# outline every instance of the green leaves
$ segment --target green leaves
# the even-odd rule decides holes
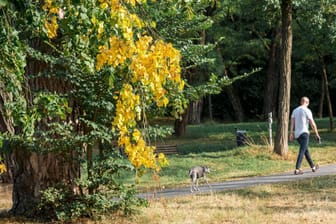
[[[115,180],[122,172],[135,170],[134,168],[127,159],[123,158],[118,153],[109,153],[102,158],[97,158],[94,162],[94,167],[91,171],[91,175],[89,179],[82,179],[76,180],[75,185],[76,194],[73,193],[71,189],[61,185],[49,188],[42,193],[42,199],[39,206],[41,209],[48,208],[53,210],[58,220],[67,221],[74,220],[81,217],[88,217],[94,219],[100,219],[104,214],[108,216],[117,211],[121,211],[126,215],[130,215],[137,211],[137,208],[141,206],[147,206],[147,202],[144,200],[137,197],[134,186],[127,186]],[[94,190],[94,194],[86,194],[89,188]]]

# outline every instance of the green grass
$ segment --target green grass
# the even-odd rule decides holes
[[[285,159],[273,153],[273,149],[268,143],[268,126],[267,122],[251,122],[249,123],[238,123],[228,124],[210,123],[198,125],[189,125],[185,136],[179,138],[173,137],[166,139],[164,143],[169,144],[177,144],[179,155],[168,155],[169,166],[162,168],[158,178],[149,171],[139,179],[134,179],[134,175],[126,174],[123,180],[129,183],[133,183],[137,180],[137,185],[140,190],[165,187],[187,186],[191,183],[188,175],[188,171],[192,166],[199,165],[206,165],[211,168],[211,172],[208,176],[209,182],[219,182],[231,179],[254,176],[265,175],[294,170],[298,147],[298,142],[289,142],[289,153]],[[336,139],[335,132],[328,132],[329,119],[318,119],[316,122],[318,126],[322,140],[320,145],[312,138],[310,144],[310,149],[313,160],[321,165],[333,163],[336,159],[334,156],[336,143]],[[236,142],[236,129],[241,130],[246,130],[249,144],[243,147],[237,147]],[[304,160],[302,164],[302,168],[308,168],[308,163]],[[273,124],[273,137],[276,128]]]
[[[323,223],[330,224],[335,223],[336,215],[336,182],[334,176],[325,176],[309,179],[301,180],[278,184],[264,185],[259,185],[242,189],[231,190],[209,194],[192,194],[187,196],[172,198],[160,198],[150,201],[150,206],[147,208],[143,208],[139,214],[132,218],[115,217],[115,223],[129,224],[135,222],[138,224],[171,224],[190,223],[197,224],[206,223],[217,224],[228,223],[232,224],[241,223],[258,224],[265,223],[275,223],[279,224],[298,223],[304,224],[313,223]],[[112,218],[107,218],[105,223],[109,222]]]
[[[110,217],[105,217],[101,223],[113,223],[128,224],[132,223],[143,224],[206,223],[287,223],[334,223],[336,218],[336,182],[334,176],[325,176],[285,183],[268,185],[259,185],[242,189],[232,190],[208,194],[198,194],[173,198],[159,198],[149,201],[149,208],[141,208],[141,212],[132,218],[119,216],[115,213]],[[188,175],[188,169],[195,165],[208,165],[212,170],[208,177],[209,182],[217,182],[250,176],[264,175],[294,170],[298,146],[297,142],[289,143],[289,154],[286,158],[282,158],[272,152],[272,148],[268,145],[266,139],[268,126],[266,122],[262,123],[253,123],[225,124],[211,123],[188,126],[186,136],[180,138],[170,137],[164,143],[178,145],[179,154],[168,156],[170,165],[163,168],[158,177],[148,172],[140,178],[138,186],[139,190],[150,190],[154,187],[166,187],[189,186],[190,182]],[[335,132],[328,132],[329,119],[320,119],[316,121],[322,138],[321,145],[312,140],[310,146],[310,150],[314,161],[322,165],[335,163],[336,137]],[[249,145],[242,147],[236,147],[235,128],[246,130],[249,138]],[[11,205],[11,194],[0,195],[6,203],[1,206],[8,209]],[[125,173],[120,181],[135,182],[134,174]],[[20,223],[18,219],[14,218],[3,219],[4,222],[11,223],[15,222]],[[303,161],[303,168],[308,168],[307,162]],[[87,223],[97,223],[87,220],[83,220]]]

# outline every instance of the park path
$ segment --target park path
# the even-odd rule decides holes
[[[163,197],[174,197],[194,194],[198,194],[216,192],[228,190],[233,189],[238,189],[257,185],[264,184],[282,183],[286,182],[299,180],[309,178],[331,175],[336,175],[336,164],[329,165],[322,166],[314,173],[309,169],[303,170],[304,174],[302,175],[294,175],[293,172],[289,172],[277,174],[266,176],[252,177],[235,180],[228,181],[217,183],[211,183],[211,189],[205,184],[204,186],[201,180],[202,185],[200,185],[200,191],[192,193],[190,191],[190,187],[180,188],[164,189],[159,191],[143,193],[139,194],[139,197],[150,199],[158,198]]]
[[[299,180],[309,178],[331,175],[336,175],[336,164],[328,165],[322,166],[314,173],[309,169],[303,170],[304,174],[302,175],[294,175],[293,172],[289,172],[278,174],[271,175],[267,176],[262,176],[245,178],[216,183],[211,183],[211,189],[206,184],[205,186],[201,180],[200,183],[200,191],[192,193],[190,191],[190,187],[178,188],[164,189],[160,190],[161,191],[141,193],[137,195],[142,198],[151,199],[163,197],[175,197],[188,195],[195,194],[202,194],[206,193],[217,192],[234,189],[238,189],[257,185],[264,184],[282,183],[286,182]],[[0,203],[2,198],[4,200],[9,200],[11,190],[12,190],[11,185],[0,184]]]

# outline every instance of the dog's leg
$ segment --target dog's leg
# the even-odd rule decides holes
[[[192,181],[191,186],[191,191],[192,193],[195,189],[196,191],[195,184],[196,178],[194,174],[192,174],[191,177],[191,183]]]
[[[196,190],[199,191],[199,185],[197,177],[196,180]]]
[[[191,188],[190,189],[191,193],[193,193],[194,187],[194,181],[192,177],[191,182]]]
[[[203,178],[204,180],[208,186],[210,189],[211,187],[211,186],[208,182],[206,178],[206,176],[205,174]]]

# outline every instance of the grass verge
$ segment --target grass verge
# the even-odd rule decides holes
[[[146,173],[138,179],[133,175],[128,173],[123,176],[121,181],[136,184],[140,191],[180,186],[189,186],[190,182],[188,175],[188,171],[192,166],[199,165],[206,165],[211,168],[211,172],[208,176],[209,182],[219,182],[227,180],[245,177],[266,175],[285,172],[294,170],[299,144],[295,141],[289,143],[289,150],[286,157],[281,157],[273,152],[273,148],[268,143],[268,124],[265,122],[252,122],[248,123],[222,124],[211,123],[199,125],[192,125],[188,126],[186,135],[180,138],[170,137],[162,143],[169,144],[177,144],[179,153],[178,155],[172,155],[168,156],[169,166],[162,168],[161,172],[157,175],[150,172]],[[336,158],[334,157],[336,146],[336,139],[335,132],[328,132],[328,119],[319,119],[316,120],[322,140],[322,144],[318,144],[315,140],[311,140],[309,149],[314,162],[323,165],[336,162]],[[236,130],[247,130],[248,145],[241,147],[237,147],[236,140]],[[308,163],[304,160],[302,164],[302,168],[309,168]]]
[[[321,177],[284,184],[262,185],[239,190],[228,191],[206,195],[193,195],[170,199],[161,198],[151,201],[149,208],[142,208],[139,214],[130,219],[121,217],[116,214],[103,220],[102,223],[117,223],[124,224],[135,223],[139,224],[170,223],[190,223],[194,224],[201,223],[333,223],[336,217],[336,180],[332,177]],[[267,141],[268,132],[267,131],[268,125],[263,123],[217,124],[208,124],[188,126],[187,135],[181,138],[171,137],[163,142],[169,144],[177,144],[179,153],[168,157],[170,165],[166,167],[157,175],[147,172],[139,180],[127,172],[120,180],[131,184],[136,183],[140,191],[164,187],[189,186],[190,182],[188,171],[191,166],[198,165],[209,165],[212,171],[208,176],[209,183],[251,176],[258,176],[294,170],[298,146],[296,142],[289,143],[289,154],[284,158],[274,154]],[[321,165],[336,163],[335,153],[336,145],[335,132],[329,132],[327,127],[328,123],[327,119],[316,120],[322,139],[322,145],[311,140],[310,149],[313,160]],[[249,145],[242,147],[236,147],[235,129],[247,131]],[[0,209],[9,209],[11,205],[11,195],[1,195]],[[18,219],[2,218],[0,223],[22,223]],[[303,160],[303,168],[307,168],[308,164]],[[91,223],[89,220],[82,223]]]
[[[248,223],[252,224],[269,223],[287,224],[290,223],[324,223],[331,224],[335,222],[336,214],[336,184],[334,176],[326,176],[283,184],[263,185],[237,190],[233,190],[205,195],[194,195],[170,199],[161,198],[157,200],[150,201],[150,207],[142,209],[141,213],[129,219],[118,217],[113,217],[114,223],[127,224],[133,223],[142,224],[182,224],[180,223],[201,224],[205,223],[214,224],[221,224],[225,223],[229,224]]]

